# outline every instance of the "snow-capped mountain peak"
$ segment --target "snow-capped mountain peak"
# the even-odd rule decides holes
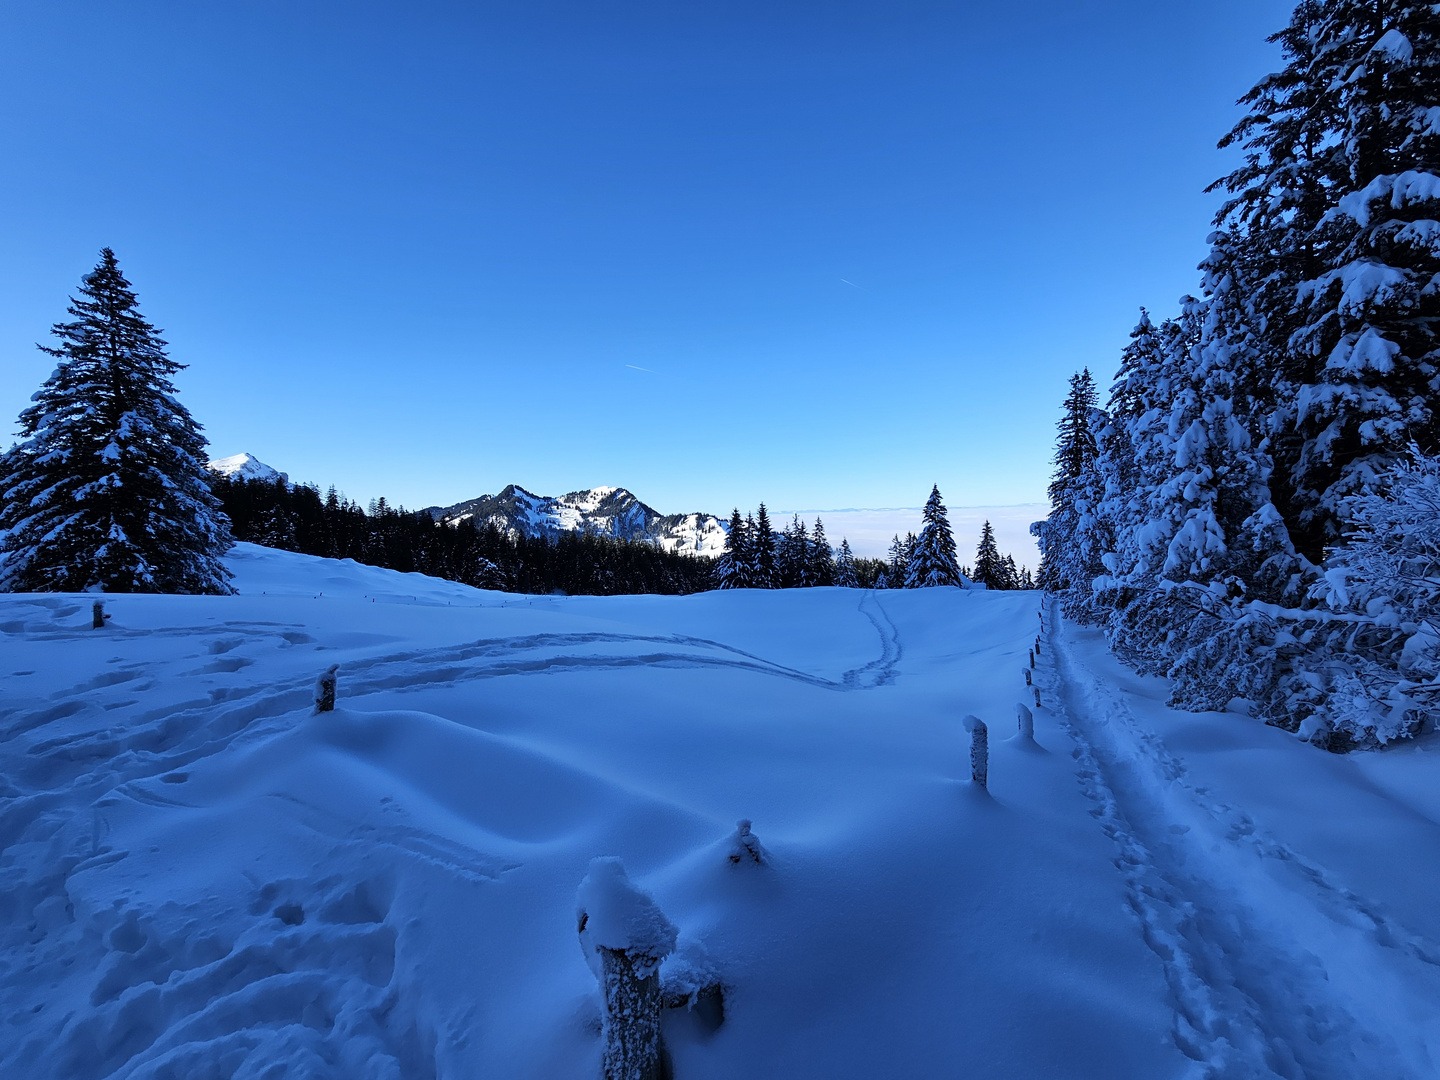
[[[668,550],[714,557],[723,552],[726,535],[722,521],[713,515],[701,513],[662,515],[621,487],[601,486],[572,492],[560,497],[539,496],[515,485],[509,485],[498,494],[483,496],[447,507],[432,507],[427,511],[439,520],[456,521],[475,519],[480,526],[493,522],[498,528],[533,536],[579,531],[622,538],[653,541]]]
[[[209,461],[208,468],[216,473],[234,479],[272,481],[277,480],[288,483],[288,475],[260,461],[248,452]]]

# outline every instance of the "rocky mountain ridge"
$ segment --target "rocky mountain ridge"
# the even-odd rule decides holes
[[[499,528],[533,536],[578,531],[626,539],[652,541],[667,550],[716,558],[724,549],[726,533],[722,520],[707,513],[662,515],[624,488],[604,486],[572,492],[559,497],[537,495],[512,483],[495,495],[485,495],[446,507],[426,508],[437,520],[454,521],[473,519],[480,525],[492,522]]]

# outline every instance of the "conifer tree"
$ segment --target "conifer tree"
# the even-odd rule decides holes
[[[909,555],[905,541],[895,534],[888,550],[887,565],[884,588],[903,588],[907,573],[909,560]]]
[[[807,530],[796,514],[791,524],[783,530],[778,547],[777,556],[780,585],[787,588],[806,587],[809,583],[809,540]]]
[[[855,588],[859,585],[854,555],[848,543],[848,539],[842,537],[842,542],[835,561],[834,576],[833,584],[838,587],[847,588]]]
[[[811,532],[809,555],[809,584],[818,588],[835,584],[836,565],[834,555],[827,539],[821,519],[817,517]],[[853,576],[853,559],[851,572]]]
[[[717,561],[714,575],[719,589],[748,588],[750,580],[750,556],[746,523],[741,517],[739,510],[734,508],[727,532],[725,548]]]
[[[747,514],[745,521],[745,537],[746,551],[745,576],[747,583],[747,587],[758,588],[768,586],[761,583],[758,577],[757,525],[753,514]]]
[[[749,533],[752,551],[751,566],[751,587],[774,589],[780,587],[780,577],[777,556],[775,536],[769,520],[767,509],[762,501],[758,508],[755,521]]]
[[[1020,577],[1019,572],[1012,555],[1007,553],[1001,560],[1001,589],[1008,590],[1018,589]]]
[[[231,593],[230,576],[220,559],[232,542],[228,523],[210,489],[200,426],[177,400],[171,376],[184,367],[169,357],[157,331],[139,312],[136,296],[108,247],[68,308],[72,321],[54,324],[57,347],[41,347],[59,363],[20,418],[22,441],[5,456],[0,486],[0,588],[15,591],[70,591]]]
[[[1073,566],[1076,553],[1078,523],[1075,502],[1076,491],[1085,480],[1098,452],[1091,420],[1097,403],[1094,381],[1086,368],[1072,377],[1059,424],[1054,473],[1049,490],[1051,513],[1038,530],[1041,552],[1041,575],[1046,588],[1063,593],[1072,588]],[[981,567],[977,564],[975,574],[981,574]]]
[[[1331,79],[1338,122],[1334,133],[1344,170],[1341,186],[1330,194],[1336,205],[1317,222],[1308,240],[1318,266],[1298,287],[1298,325],[1288,341],[1298,368],[1306,374],[1294,400],[1293,417],[1299,450],[1290,479],[1300,501],[1295,520],[1309,555],[1315,559],[1345,531],[1345,499],[1373,491],[1390,466],[1403,458],[1409,441],[1433,448],[1439,439],[1440,292],[1434,285],[1440,266],[1435,220],[1440,217],[1440,135],[1434,118],[1440,103],[1440,12],[1430,3],[1336,0],[1321,5],[1316,30],[1326,49],[1310,75]]]
[[[921,532],[914,545],[913,554],[908,562],[905,583],[907,588],[943,586],[960,586],[964,584],[956,560],[955,542],[948,521],[948,515],[937,486],[933,485],[931,494],[923,511]]]
[[[1095,538],[1101,566],[1091,584],[1097,607],[1122,607],[1136,591],[1153,585],[1154,530],[1147,528],[1155,501],[1155,489],[1170,470],[1173,454],[1168,432],[1169,409],[1184,380],[1193,337],[1181,323],[1169,320],[1155,328],[1144,309],[1126,347],[1097,438],[1096,472],[1101,495],[1094,517],[1107,535]],[[1051,589],[1043,561],[1036,586]],[[1073,614],[1079,597],[1069,594],[1067,607]]]
[[[285,550],[295,550],[296,546],[295,522],[283,508],[277,505],[273,507],[262,517],[258,526],[253,533],[253,542],[260,545]]]
[[[1004,589],[1005,575],[1003,561],[998,550],[991,524],[987,519],[983,524],[982,531],[972,572],[972,580],[977,584],[982,584],[991,589]]]

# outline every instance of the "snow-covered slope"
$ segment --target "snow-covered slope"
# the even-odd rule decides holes
[[[242,453],[208,462],[208,468],[224,476],[248,480],[281,481],[288,482],[288,474],[279,471],[260,461],[248,453]]]
[[[1012,736],[1039,605],[1034,594],[958,591],[745,590],[684,597],[524,597],[240,544],[232,556],[239,597],[110,596],[107,627],[89,630],[89,596],[0,595],[0,960],[0,1075],[31,1078],[260,1077],[590,1078],[599,1075],[598,992],[576,931],[576,892],[596,856],[617,856],[680,934],[664,978],[699,972],[725,985],[725,1019],[716,1031],[680,1009],[664,1025],[678,1080],[916,1076],[1112,1080],[1218,1077],[1398,1078],[1432,1076],[1439,1055],[1440,823],[1430,742],[1391,754],[1333,758],[1240,715],[1179,716],[1156,704],[1157,684],[1120,673],[1089,634],[1049,630],[1035,674],[1046,706],[1035,710],[1036,743]],[[966,713],[990,723],[989,793],[970,786]],[[766,864],[731,863],[737,818],[751,818]],[[339,664],[340,708],[312,716],[313,679]]]
[[[450,520],[476,519],[480,524],[492,522],[502,529],[533,536],[572,531],[590,531],[600,535],[657,541],[664,549],[715,557],[723,552],[726,534],[723,523],[715,516],[701,513],[661,515],[623,488],[601,487],[573,492],[558,498],[536,495],[510,484],[497,495],[484,496],[447,507],[432,507],[427,510],[435,517]]]

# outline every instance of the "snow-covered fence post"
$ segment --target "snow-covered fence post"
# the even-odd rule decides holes
[[[728,860],[731,864],[740,865],[748,863],[756,865],[763,865],[767,862],[766,852],[752,832],[752,822],[747,819],[742,819],[737,822],[737,829],[731,840]]]
[[[984,722],[970,714],[964,718],[964,726],[971,734],[971,750],[970,754],[972,782],[983,789],[988,789],[988,729]]]
[[[1041,708],[1041,703],[1040,694],[1038,686],[1034,686],[1033,688],[1035,708]]]
[[[604,1000],[603,1036],[604,1040],[603,1071],[604,1080],[662,1080],[661,1012],[663,1004],[659,975],[660,962],[675,949],[678,932],[650,897],[633,885],[617,857],[594,858],[578,892],[577,927],[582,950],[601,987]]]
[[[1024,703],[1017,703],[1017,721],[1018,731],[1021,737],[1034,740],[1034,722],[1031,710]]]
[[[106,616],[104,610],[104,600],[96,600],[92,605],[92,629],[100,629],[104,627]]]
[[[314,696],[315,710],[317,714],[333,711],[335,706],[338,665],[331,665],[316,681]]]
[[[1035,640],[1034,651],[1036,656],[1040,655],[1041,649],[1041,639],[1038,634]]]
[[[1028,687],[1033,685],[1031,670],[1029,667],[1022,669],[1026,685]]]
[[[1031,649],[1028,654],[1029,658],[1029,666],[1032,670],[1035,666],[1035,652]]]

